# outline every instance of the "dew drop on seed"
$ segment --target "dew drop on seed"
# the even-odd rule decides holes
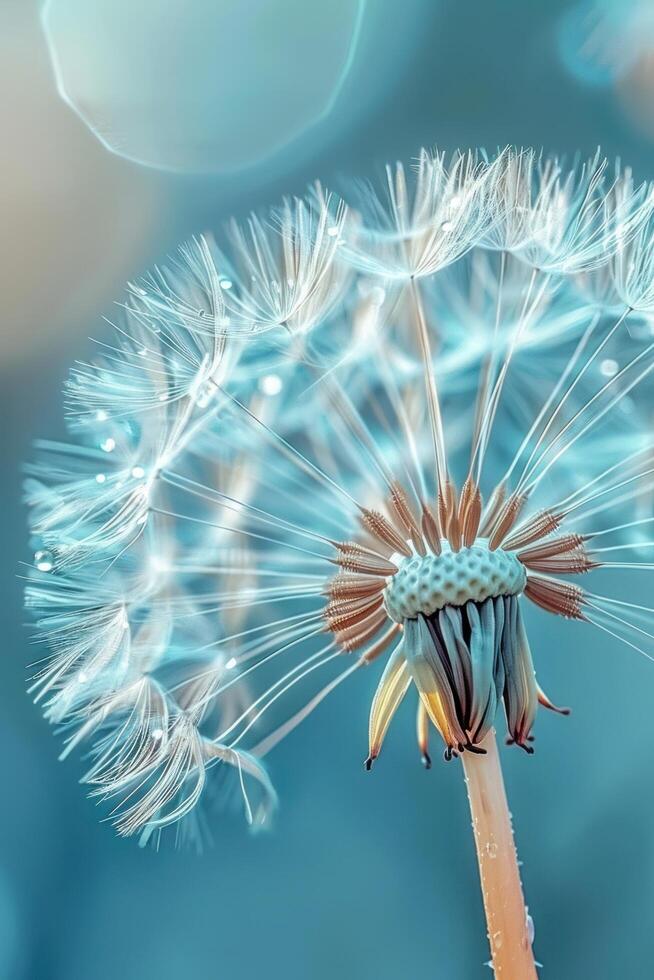
[[[51,551],[45,550],[37,550],[34,555],[34,564],[38,571],[45,572],[51,572],[54,566],[54,557]]]
[[[198,407],[203,408],[209,404],[213,395],[213,389],[211,385],[207,383],[200,386],[195,393],[194,400]]]
[[[527,906],[525,909],[526,921],[527,937],[528,935],[529,944],[533,946],[534,941],[535,937],[535,927],[533,919],[529,913]]]

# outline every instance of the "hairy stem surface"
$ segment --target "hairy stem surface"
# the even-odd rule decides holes
[[[494,973],[498,980],[538,980],[527,923],[527,917],[511,823],[495,734],[492,730],[482,742],[486,755],[463,752],[462,757],[470,806]]]

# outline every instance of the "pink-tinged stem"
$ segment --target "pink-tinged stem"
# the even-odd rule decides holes
[[[487,752],[484,756],[465,751],[462,757],[471,812],[494,973],[497,980],[537,980],[537,974],[532,950],[512,828],[495,734],[492,730],[483,741],[482,746]]]

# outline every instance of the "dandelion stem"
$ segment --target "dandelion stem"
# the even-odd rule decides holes
[[[538,980],[528,929],[526,911],[506,795],[495,735],[493,729],[482,742],[486,755],[463,752],[462,757],[471,812],[494,973],[498,980]]]

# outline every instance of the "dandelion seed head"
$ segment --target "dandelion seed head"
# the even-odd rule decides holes
[[[380,675],[370,709],[367,768],[377,759],[399,703],[410,697],[416,707],[419,755],[428,762],[430,733],[437,732],[447,757],[478,750],[503,708],[509,741],[531,753],[539,707],[562,712],[536,681],[534,661],[547,653],[525,627],[524,606],[601,631],[651,659],[654,611],[629,586],[604,596],[593,583],[607,567],[624,583],[654,566],[652,403],[652,190],[598,157],[569,164],[528,149],[506,149],[497,154],[421,152],[413,167],[391,166],[381,187],[356,187],[342,203],[320,187],[216,236],[199,236],[129,289],[95,360],[75,366],[66,390],[70,442],[40,442],[25,479],[34,557],[26,602],[48,651],[30,687],[48,719],[66,732],[64,755],[82,746],[91,754],[85,783],[106,806],[119,832],[156,845],[169,827],[178,843],[202,839],[216,819],[207,803],[239,807],[251,828],[269,826],[276,799],[264,762],[266,755],[364,665]]]

